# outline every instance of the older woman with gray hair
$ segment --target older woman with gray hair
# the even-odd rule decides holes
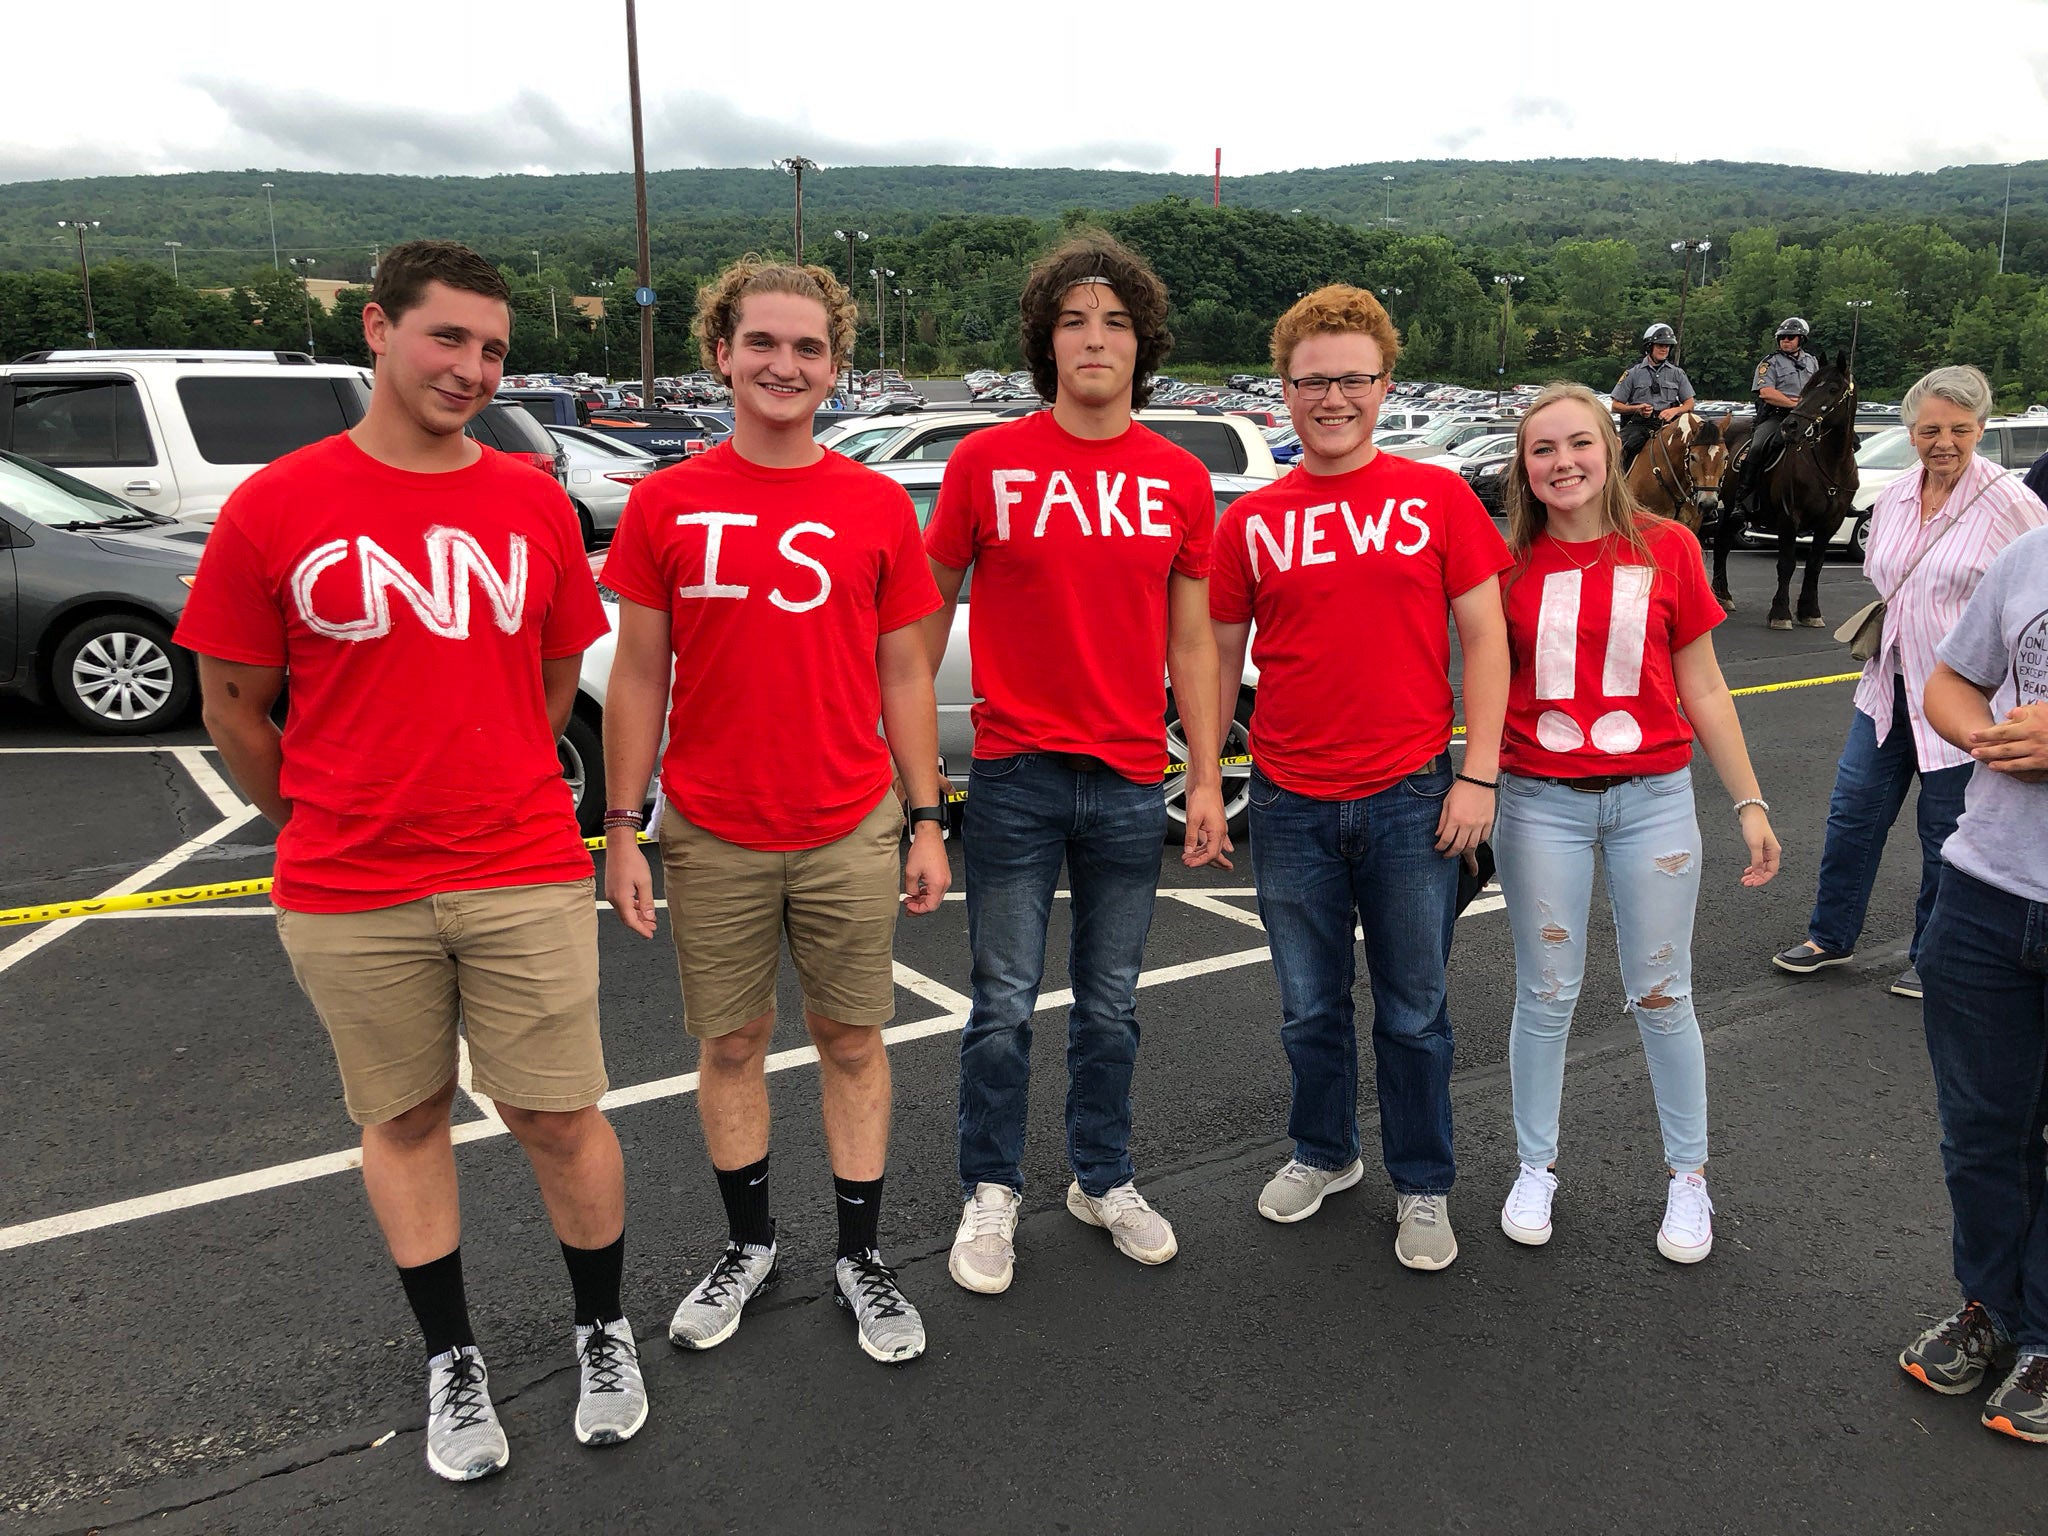
[[[1909,966],[1889,987],[1898,997],[1921,998],[1917,953],[1940,880],[1942,846],[1961,816],[1973,759],[1928,724],[1923,703],[1938,644],[1956,624],[1992,559],[2022,533],[2048,522],[2048,508],[1995,463],[1974,453],[1995,399],[1986,375],[1971,366],[1945,366],[1924,375],[1906,394],[1900,413],[1921,465],[1886,488],[1872,509],[1864,572],[1885,602],[1880,641],[1864,665],[1831,799],[1817,890],[1806,939],[1773,957],[1777,967],[1802,976],[1852,961],[1888,833],[1917,774],[1921,784],[1916,815],[1922,859]]]

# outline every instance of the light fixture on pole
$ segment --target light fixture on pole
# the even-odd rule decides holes
[[[76,236],[83,294],[86,326],[86,337],[89,346],[96,347],[97,341],[90,285],[90,279],[85,247],[85,232],[87,228],[98,229],[101,221],[93,220],[70,219],[57,221],[60,229],[70,228]]]
[[[893,269],[870,268],[870,276],[875,280],[876,300],[876,312],[878,327],[878,369],[886,371],[886,315],[884,291],[884,281],[895,276]]]
[[[804,156],[798,155],[775,160],[774,164],[786,174],[793,176],[795,180],[794,219],[794,248],[797,265],[802,265],[804,261],[803,216],[803,177],[806,171],[816,172],[820,169],[817,163]]]
[[[1381,177],[1385,188],[1386,198],[1384,222],[1390,226],[1392,221],[1391,210],[1391,189],[1394,177],[1389,174]]]
[[[1690,271],[1693,251],[1704,253],[1711,251],[1711,241],[1707,239],[1684,239],[1671,242],[1669,248],[1674,252],[1683,252],[1685,267],[1682,280],[1681,301],[1675,334],[1678,339],[1672,350],[1672,361],[1677,362],[1680,358],[1686,302],[1689,292]],[[1704,263],[1703,259],[1703,283],[1705,278]]]
[[[899,298],[899,349],[906,371],[909,363],[909,335],[907,321],[907,300],[915,291],[907,287],[898,287],[895,291]]]
[[[273,250],[273,270],[281,270],[274,213],[274,204],[272,198],[274,183],[265,182],[260,185],[266,196],[266,208],[269,222],[270,238]]]
[[[1854,361],[1860,329],[1861,310],[1870,307],[1873,301],[1869,299],[1845,301],[1845,306],[1852,309],[1852,338],[1847,367],[1847,371],[1853,379]]]
[[[164,246],[170,250],[174,285],[178,280],[178,258],[177,254],[182,245],[180,241],[171,240],[163,242]]]
[[[1496,409],[1500,406],[1503,393],[1508,331],[1511,315],[1511,302],[1512,286],[1524,282],[1523,276],[1514,274],[1496,274],[1491,280],[1501,288],[1502,304],[1499,333],[1499,358],[1497,370]]]
[[[310,280],[316,262],[313,257],[287,259],[301,277],[303,306],[307,337],[307,351],[310,356],[316,350],[310,302]]]

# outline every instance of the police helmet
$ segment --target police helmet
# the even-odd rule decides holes
[[[1776,337],[1782,339],[1788,336],[1805,337],[1810,334],[1810,327],[1802,317],[1794,316],[1786,318],[1777,328]]]
[[[1645,347],[1659,345],[1676,346],[1677,338],[1672,328],[1667,324],[1659,322],[1652,325],[1644,332],[1642,340]]]

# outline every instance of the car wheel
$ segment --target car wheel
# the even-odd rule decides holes
[[[564,778],[570,789],[579,828],[584,837],[602,835],[605,804],[605,781],[601,731],[597,720],[581,706],[573,711],[557,745]]]
[[[588,509],[580,502],[573,502],[580,526],[583,545],[586,552],[595,550],[598,546],[594,520]]]
[[[168,629],[155,619],[129,614],[107,614],[85,621],[66,635],[54,651],[51,680],[53,697],[64,712],[86,729],[101,734],[142,734],[168,728],[186,713],[196,692],[196,669],[192,657],[172,644]]]
[[[1251,770],[1248,760],[1222,768],[1222,791],[1229,833],[1233,840],[1244,837],[1247,828]],[[1255,700],[1255,689],[1242,688],[1234,717],[1228,724],[1220,754],[1224,759],[1249,758],[1249,725]],[[1165,790],[1168,817],[1167,842],[1178,843],[1185,837],[1186,821],[1185,805],[1186,773],[1177,771],[1168,775]],[[1187,761],[1185,734],[1177,707],[1169,695],[1166,722],[1170,765],[1181,765]]]
[[[1869,536],[1870,518],[1867,513],[1858,518],[1851,533],[1849,547],[1854,557],[1860,562],[1867,556]]]

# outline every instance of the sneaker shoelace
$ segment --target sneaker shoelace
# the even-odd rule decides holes
[[[1965,1354],[1988,1346],[1995,1333],[1991,1326],[1988,1312],[1979,1301],[1969,1301],[1943,1325],[1936,1335],[1936,1341],[1950,1345]]]
[[[1105,1221],[1111,1227],[1117,1226],[1127,1217],[1149,1212],[1150,1208],[1140,1193],[1131,1185],[1120,1185],[1107,1192],[1100,1202]]]
[[[1441,1214],[1441,1197],[1433,1194],[1411,1197],[1413,1203],[1409,1206],[1405,1219],[1414,1219],[1419,1225],[1434,1226],[1439,1223]]]
[[[442,1388],[438,1403],[430,1405],[430,1412],[444,1417],[448,1428],[458,1431],[487,1423],[489,1411],[482,1365],[478,1358],[458,1351]]]
[[[985,1202],[977,1197],[970,1205],[971,1240],[977,1241],[985,1236],[1002,1237],[1012,1217],[1013,1206],[999,1197]]]
[[[1287,1182],[1306,1186],[1314,1182],[1321,1172],[1297,1160],[1291,1160],[1281,1171],[1280,1177]]]
[[[2037,1353],[2026,1356],[2010,1379],[2009,1384],[2021,1391],[2037,1396],[2048,1396],[2048,1354]]]
[[[745,1256],[738,1244],[729,1244],[716,1262],[699,1289],[698,1296],[702,1303],[717,1306],[725,1305],[728,1293],[738,1287],[745,1279]]]
[[[850,1258],[856,1274],[855,1287],[863,1304],[862,1309],[871,1320],[904,1316],[905,1304],[893,1271],[871,1252]]]
[[[593,1329],[584,1345],[584,1364],[588,1374],[587,1391],[592,1394],[618,1394],[624,1391],[623,1379],[624,1357],[622,1346],[602,1325]]]
[[[1517,1214],[1539,1214],[1546,1210],[1550,1198],[1556,1187],[1556,1178],[1539,1176],[1536,1171],[1525,1167],[1519,1174],[1510,1196],[1510,1209]]]
[[[1675,1176],[1670,1180],[1666,1222],[1688,1232],[1704,1232],[1714,1208],[1704,1183],[1696,1183],[1686,1178]]]

